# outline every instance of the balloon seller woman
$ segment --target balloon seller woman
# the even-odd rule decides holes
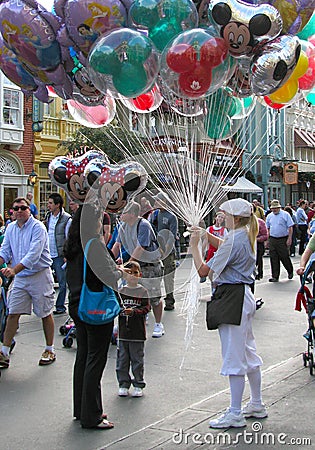
[[[255,299],[250,286],[254,281],[253,275],[255,267],[255,242],[258,229],[257,219],[253,213],[252,205],[244,199],[238,198],[224,202],[220,208],[226,215],[226,226],[229,230],[228,234],[224,240],[207,233],[208,242],[218,248],[213,258],[206,264],[203,260],[198,244],[201,236],[206,232],[198,227],[193,227],[190,242],[194,262],[200,277],[209,276],[214,290],[212,299],[217,298],[218,305],[222,312],[222,305],[228,303],[228,310],[224,306],[225,314],[214,328],[218,328],[220,337],[223,362],[221,374],[229,377],[230,391],[230,407],[219,417],[209,422],[210,428],[226,428],[233,427],[237,428],[246,426],[246,418],[252,417],[261,419],[267,417],[266,406],[262,403],[261,386],[261,374],[260,367],[263,360],[257,355],[255,341],[252,329],[252,322],[256,309]],[[247,375],[250,387],[250,402],[242,408],[242,400],[245,384],[245,375]]]

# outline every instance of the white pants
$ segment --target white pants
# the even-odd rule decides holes
[[[260,366],[262,365],[262,360],[257,354],[255,340],[252,329],[252,320],[256,310],[256,304],[255,299],[248,285],[245,286],[245,291],[241,322],[239,326],[235,325],[222,324],[218,326],[221,343],[221,348],[223,363],[220,374],[225,376],[232,375],[244,375],[256,370]]]

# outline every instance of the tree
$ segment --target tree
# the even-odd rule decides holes
[[[112,163],[113,162],[118,162],[124,159],[128,153],[136,154],[140,152],[141,142],[141,138],[128,130],[122,126],[117,126],[110,124],[108,126],[96,129],[85,127],[80,127],[71,140],[63,141],[59,144],[58,149],[64,154],[80,155],[91,149],[96,149],[104,151]]]

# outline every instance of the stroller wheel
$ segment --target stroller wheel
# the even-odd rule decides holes
[[[63,346],[67,348],[71,348],[73,344],[73,338],[71,337],[67,337],[69,338],[64,338],[63,341]]]
[[[65,325],[62,325],[59,329],[59,333],[62,335],[66,335],[67,333],[67,329]]]
[[[307,367],[308,357],[306,353],[304,351],[303,354],[303,359],[304,367]]]

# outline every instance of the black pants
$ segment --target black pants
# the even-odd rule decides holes
[[[95,326],[84,323],[77,317],[77,311],[70,310],[71,316],[74,320],[76,327],[77,349],[73,375],[73,389],[74,417],[79,418],[83,427],[93,427],[99,424],[102,420],[103,409],[102,406],[101,380],[107,360],[107,356],[112,334],[113,326],[113,321],[108,324]]]
[[[302,255],[304,251],[306,242],[307,242],[307,230],[308,228],[306,224],[304,225],[298,225],[298,227],[300,231],[300,235],[299,250],[299,255]]]
[[[277,238],[269,237],[269,252],[271,267],[272,277],[278,279],[280,275],[280,261],[287,271],[288,275],[293,273],[293,266],[289,254],[289,250],[286,243],[287,241],[287,236],[285,237]]]
[[[265,251],[264,242],[257,242],[257,250],[256,261],[257,271],[257,275],[259,278],[263,278],[263,256]]]

